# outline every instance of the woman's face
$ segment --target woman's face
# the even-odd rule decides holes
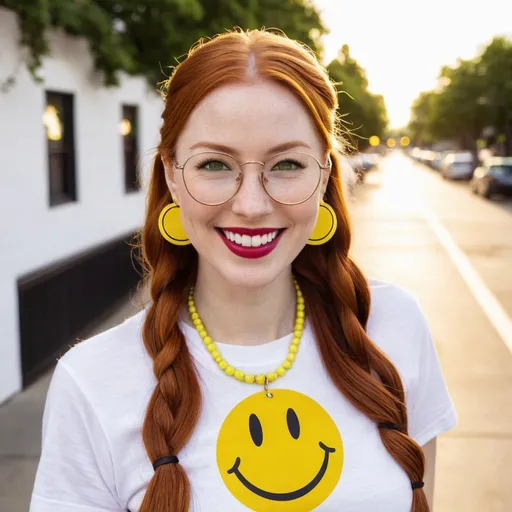
[[[173,162],[165,160],[167,182],[174,200],[179,204],[184,228],[199,256],[199,273],[211,272],[235,286],[259,287],[270,283],[284,271],[288,271],[292,262],[303,248],[316,223],[319,205],[327,184],[329,169],[321,171],[320,182],[312,196],[303,203],[295,205],[284,205],[272,199],[265,191],[260,178],[262,166],[256,163],[242,165],[242,184],[237,193],[226,203],[215,206],[207,206],[196,201],[186,189],[183,170],[176,168]],[[316,158],[322,165],[326,165],[327,155],[309,113],[298,98],[284,87],[269,81],[261,81],[253,84],[226,85],[210,93],[193,111],[176,145],[175,162],[182,166],[189,157],[205,152],[218,151],[215,146],[223,146],[223,152],[231,155],[241,163],[258,161],[263,162],[282,150],[277,148],[286,144],[291,145],[286,151],[306,153]],[[202,159],[194,165],[203,167],[199,175],[186,173],[188,189],[210,194],[217,187],[228,186],[225,176],[232,160],[205,163]],[[282,172],[298,168],[286,161],[273,168]],[[288,187],[282,188],[280,193],[297,190],[297,186],[291,180]]]

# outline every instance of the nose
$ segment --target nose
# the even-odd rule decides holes
[[[268,195],[262,185],[262,169],[260,164],[252,163],[245,166],[241,177],[242,183],[237,193],[233,198],[232,209],[234,213],[250,218],[257,218],[271,213],[273,209],[273,204],[272,200]]]

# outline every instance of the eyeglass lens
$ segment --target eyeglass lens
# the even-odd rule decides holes
[[[220,204],[231,199],[239,189],[244,172],[241,165],[232,157],[223,153],[205,152],[190,157],[186,162],[183,169],[183,175],[186,187],[193,198],[202,203],[211,205]],[[307,200],[314,192],[320,180],[321,170],[319,163],[315,158],[307,154],[298,152],[289,152],[276,155],[269,159],[263,167],[262,184],[269,195],[278,202],[285,204],[296,204]]]

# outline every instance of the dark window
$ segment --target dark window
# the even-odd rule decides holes
[[[43,122],[45,126],[48,151],[49,189],[49,196],[50,206],[56,205],[76,200],[75,158],[74,137],[73,95],[53,92],[46,92],[46,105],[43,117]]]
[[[139,190],[140,184],[137,170],[138,168],[138,114],[136,106],[130,106],[122,105],[122,119],[120,125],[120,130],[123,142],[124,163],[125,177],[125,189],[127,192]]]

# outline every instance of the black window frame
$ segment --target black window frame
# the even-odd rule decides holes
[[[130,104],[121,104],[121,123],[125,120],[129,121],[132,128],[128,134],[121,133],[123,160],[124,178],[125,193],[131,193],[140,191],[141,187],[139,171],[139,109],[138,105]]]
[[[52,207],[68,203],[77,201],[75,142],[75,137],[74,94],[65,92],[52,90],[47,90],[45,96],[45,110],[50,105],[55,105],[61,108],[63,129],[61,146],[58,148],[48,136],[46,125],[45,128],[45,136],[47,144],[48,165],[49,205]],[[54,180],[57,174],[61,174],[59,180],[62,185],[61,190],[56,190]]]

